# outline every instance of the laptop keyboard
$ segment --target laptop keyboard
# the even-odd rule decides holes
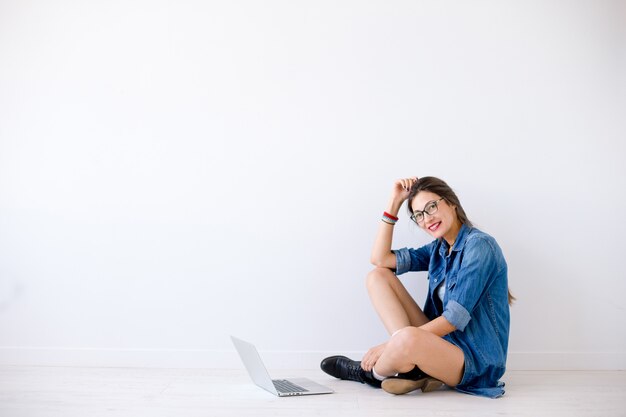
[[[273,383],[278,392],[284,393],[307,392],[307,390],[302,387],[295,384],[287,380],[272,380]]]

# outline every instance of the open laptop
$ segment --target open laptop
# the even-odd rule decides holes
[[[291,396],[325,394],[334,393],[332,389],[316,383],[306,378],[294,378],[278,380],[272,380],[255,346],[238,338],[231,336],[232,341],[242,360],[251,378],[255,384],[269,392],[280,397]]]

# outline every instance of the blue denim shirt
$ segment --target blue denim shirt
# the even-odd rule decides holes
[[[397,263],[396,274],[399,275],[409,271],[428,271],[429,287],[424,309],[425,315],[432,320],[442,315],[457,329],[443,338],[463,350],[465,358],[465,366],[463,378],[456,388],[462,392],[496,398],[504,394],[504,383],[499,381],[505,370],[510,322],[508,299],[507,265],[500,248],[494,238],[477,229],[463,225],[459,232],[450,254],[448,254],[449,246],[445,239],[438,239],[418,249],[403,248],[395,251]],[[446,288],[443,304],[435,302],[435,289],[444,281]]]

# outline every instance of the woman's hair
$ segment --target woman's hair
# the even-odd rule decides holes
[[[429,176],[420,178],[413,184],[410,190],[407,205],[409,216],[413,214],[414,210],[412,206],[412,201],[417,194],[422,191],[428,191],[438,195],[446,200],[448,204],[455,207],[458,219],[462,223],[472,228],[472,224],[468,218],[457,196],[447,183],[438,178]]]
[[[468,218],[455,192],[449,187],[447,183],[440,179],[435,177],[428,176],[420,178],[412,185],[407,202],[407,207],[410,215],[412,215],[414,211],[412,205],[412,201],[419,192],[424,191],[429,191],[445,199],[448,204],[454,207],[458,218],[461,223],[471,227],[473,226],[471,222]],[[516,299],[509,290],[508,293],[508,303],[512,304]]]

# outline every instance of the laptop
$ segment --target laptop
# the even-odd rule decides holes
[[[232,341],[244,364],[253,382],[260,387],[273,394],[280,397],[291,396],[326,394],[333,393],[333,390],[308,379],[304,378],[296,378],[272,380],[256,348],[253,344],[231,336]]]

